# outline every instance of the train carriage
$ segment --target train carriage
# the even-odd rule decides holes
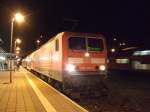
[[[54,81],[59,83],[63,85],[63,87],[70,87],[74,86],[76,87],[80,86],[97,84],[98,83],[106,77],[107,77],[107,55],[106,44],[104,36],[100,34],[79,33],[71,32],[61,32],[55,36],[46,43],[39,48],[39,49],[32,53],[24,59],[23,63],[27,64],[23,64],[29,69],[38,72],[46,76],[50,81]]]

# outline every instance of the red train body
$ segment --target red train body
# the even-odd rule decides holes
[[[33,70],[42,74],[46,76],[51,80],[54,80],[61,83],[64,86],[68,85],[73,86],[79,86],[89,84],[94,84],[100,82],[103,78],[107,76],[107,54],[105,38],[100,34],[77,33],[69,32],[61,32],[51,39],[37,50],[32,53],[23,60],[23,66],[29,68],[27,69]]]

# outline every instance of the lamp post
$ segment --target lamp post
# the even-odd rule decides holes
[[[12,49],[13,51],[13,31],[14,21],[19,22],[20,23],[24,21],[24,15],[23,17],[20,13],[16,13],[14,17],[12,18],[11,23],[11,38],[10,49],[10,83],[12,83],[12,57],[11,54],[13,53]]]

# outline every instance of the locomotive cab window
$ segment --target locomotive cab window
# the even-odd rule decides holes
[[[69,41],[69,48],[72,50],[87,50],[88,48],[88,51],[95,51],[95,52],[99,51],[103,51],[104,48],[103,41],[102,39],[93,37],[94,38],[90,37],[70,37],[68,43]]]
[[[102,39],[96,38],[88,38],[88,50],[91,51],[102,51],[104,49],[103,44],[103,43]]]
[[[70,37],[69,40],[69,48],[72,50],[86,50],[86,41],[84,37]]]
[[[55,51],[59,51],[59,41],[60,40],[56,39],[55,44]]]

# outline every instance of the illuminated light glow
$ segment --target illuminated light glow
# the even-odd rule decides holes
[[[16,54],[19,54],[21,52],[17,51],[16,50]]]
[[[102,65],[98,68],[103,71],[107,68],[103,65]]]
[[[91,63],[94,64],[104,64],[105,62],[105,58],[91,58]]]
[[[112,39],[115,41],[116,41],[116,38]]]
[[[20,13],[16,13],[15,16],[15,20],[20,23],[24,21],[24,16]]]
[[[129,63],[129,59],[123,58],[125,59],[116,59],[116,63],[120,64],[124,64]]]
[[[135,56],[136,56],[140,55],[140,51],[137,51],[132,54]]]
[[[16,41],[17,44],[20,44],[21,43],[21,39],[17,38]]]
[[[76,71],[75,70],[75,66],[72,64],[67,64],[66,66],[66,70],[70,72]]]
[[[136,51],[132,54],[135,56],[141,56],[150,55],[150,50],[145,50],[143,51]]]
[[[125,46],[127,44],[124,42],[121,43],[120,41],[119,45],[121,46]]]
[[[40,42],[40,40],[35,41],[39,44]]]
[[[84,63],[84,62],[83,58],[75,58],[69,57],[68,59],[68,63],[76,64],[80,64]]]
[[[114,48],[112,48],[111,51],[113,53],[117,50]]]
[[[85,57],[89,57],[90,55],[87,51],[85,54]]]
[[[1,56],[0,55],[0,60],[5,61],[7,59],[5,57]]]
[[[150,50],[144,50],[146,51],[141,51],[141,55],[150,55]]]
[[[16,49],[17,51],[21,50],[18,46]]]

